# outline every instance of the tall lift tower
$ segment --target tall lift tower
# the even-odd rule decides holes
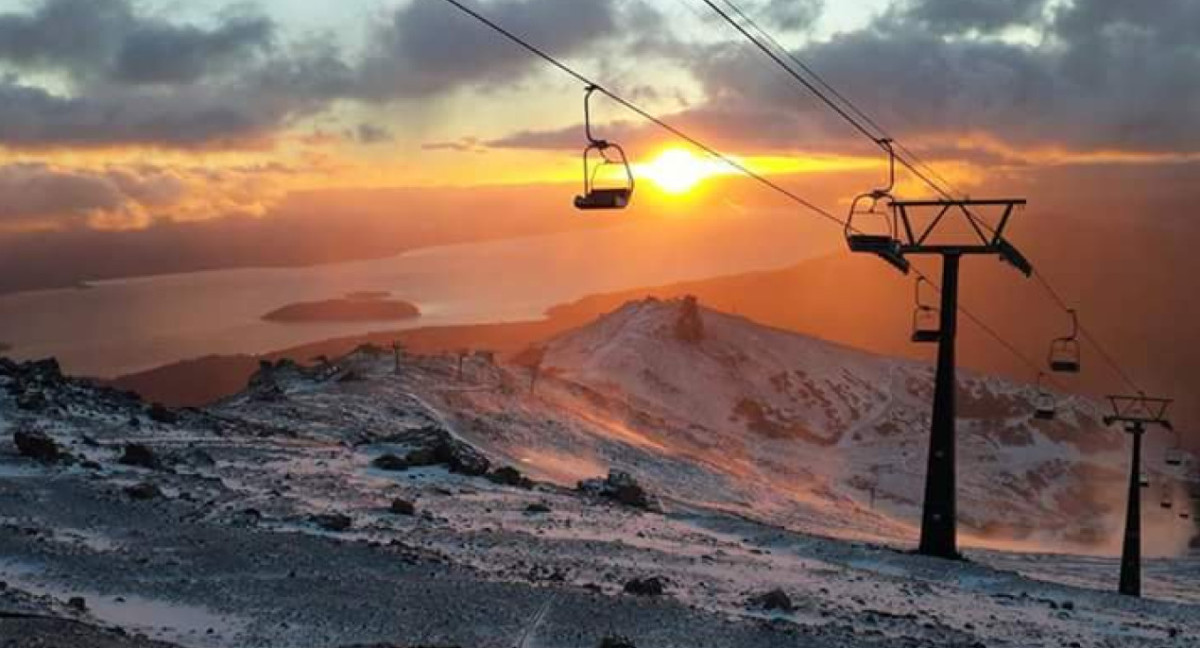
[[[958,558],[957,534],[956,480],[956,345],[960,264],[965,255],[995,255],[1027,276],[1032,276],[1033,266],[1004,236],[1014,210],[1027,204],[1025,199],[904,201],[892,199],[887,189],[868,194],[874,201],[888,201],[890,208],[888,232],[864,233],[855,229],[852,223],[847,226],[847,240],[852,251],[874,254],[906,274],[910,268],[909,257],[925,255],[942,257],[942,278],[936,378],[919,553],[942,558]],[[1000,210],[998,225],[989,228],[974,212]],[[862,213],[851,208],[851,218]]]
[[[1141,458],[1142,438],[1148,427],[1157,426],[1173,432],[1172,426],[1166,415],[1172,401],[1168,399],[1152,398],[1141,394],[1137,396],[1108,396],[1114,414],[1104,417],[1106,425],[1121,424],[1133,440],[1128,489],[1128,496],[1119,585],[1119,593],[1123,595],[1141,597]]]

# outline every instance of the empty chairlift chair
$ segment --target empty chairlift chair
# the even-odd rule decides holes
[[[1185,452],[1182,446],[1180,436],[1176,432],[1174,444],[1166,450],[1164,461],[1167,465],[1173,467],[1181,467],[1185,462]]]
[[[1080,361],[1080,345],[1078,339],[1079,328],[1078,323],[1078,317],[1076,311],[1070,309],[1069,313],[1072,320],[1072,330],[1070,335],[1053,341],[1051,347],[1049,355],[1049,365],[1052,370],[1059,373],[1079,373],[1081,368]]]
[[[921,285],[927,281],[922,277],[916,282],[916,305],[913,317],[913,325],[912,342],[917,343],[937,343],[941,340],[940,319],[940,310],[922,301]]]
[[[1150,482],[1149,475],[1143,471],[1139,471],[1139,484],[1141,488],[1147,488],[1150,486]]]
[[[1054,396],[1043,388],[1044,374],[1039,373],[1037,387],[1038,392],[1035,401],[1035,411],[1034,415],[1036,419],[1048,421],[1056,419],[1056,402]]]
[[[1173,508],[1173,497],[1170,488],[1164,484],[1162,492],[1162,496],[1160,502],[1161,509],[1169,510]]]
[[[901,242],[898,237],[897,220],[890,204],[892,200],[891,192],[895,184],[895,155],[890,139],[881,139],[877,143],[889,153],[889,184],[885,187],[857,196],[852,203],[845,225],[845,236],[851,252],[875,254],[905,274],[910,271],[910,262],[903,256]]]
[[[588,142],[583,154],[584,185],[582,194],[576,197],[574,203],[576,208],[582,210],[617,210],[626,208],[631,202],[635,184],[633,174],[624,150],[617,144],[593,137],[590,121],[590,98],[599,89],[595,86],[589,86],[586,91],[585,100],[585,131]],[[608,167],[621,167],[621,178],[615,186],[597,186],[601,171]]]

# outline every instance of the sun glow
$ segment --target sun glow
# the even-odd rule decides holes
[[[665,193],[676,195],[687,193],[707,178],[727,172],[725,165],[719,162],[699,158],[686,149],[671,148],[664,151],[650,162],[636,165],[634,171],[637,177],[650,180]]]

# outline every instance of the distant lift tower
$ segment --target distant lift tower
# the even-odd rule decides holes
[[[870,234],[863,237],[850,225],[846,230],[851,251],[875,254],[906,274],[910,266],[907,258],[914,255],[939,255],[943,261],[936,381],[919,553],[942,558],[958,558],[956,531],[956,367],[955,352],[957,325],[960,258],[966,255],[995,255],[1028,276],[1034,271],[1030,262],[1003,236],[1014,210],[1027,204],[1024,199],[903,201],[893,199],[884,191],[877,191],[874,196],[890,202],[888,234]],[[975,215],[975,210],[1000,210],[1000,219],[994,229],[988,227]],[[885,244],[880,239],[889,236],[893,239]]]
[[[1123,595],[1141,597],[1141,457],[1142,437],[1148,426],[1157,426],[1169,430],[1173,429],[1166,415],[1172,400],[1148,397],[1143,394],[1136,396],[1108,396],[1114,414],[1105,417],[1104,422],[1109,425],[1121,423],[1133,439],[1125,531],[1120,572],[1119,593]]]

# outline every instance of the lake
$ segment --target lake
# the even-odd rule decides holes
[[[548,307],[591,294],[783,266],[831,251],[840,240],[830,228],[817,230],[788,210],[767,211],[695,221],[680,218],[664,219],[602,229],[417,250],[390,258],[301,268],[224,270],[91,283],[87,288],[20,293],[0,297],[0,340],[14,347],[8,354],[23,359],[56,356],[70,373],[109,377],[209,354],[255,354],[340,336],[424,326],[522,320],[540,317]],[[271,323],[260,319],[265,313],[294,302],[330,299],[361,291],[385,291],[419,306],[424,316],[412,321],[296,324]]]

